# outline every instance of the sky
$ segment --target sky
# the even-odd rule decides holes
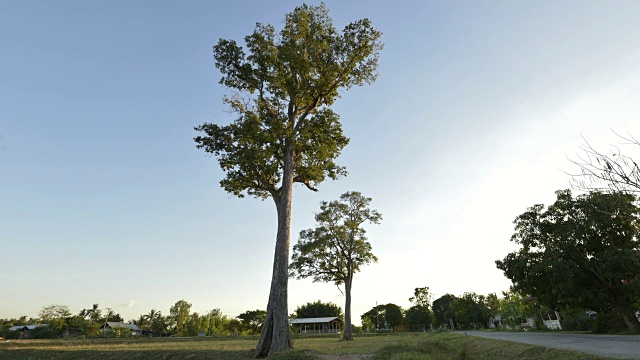
[[[233,197],[218,186],[223,174],[214,158],[195,147],[193,127],[205,122],[228,123],[232,118],[221,99],[229,91],[217,83],[221,75],[215,68],[211,47],[221,38],[242,41],[259,21],[281,28],[285,14],[301,3],[290,1],[0,1],[0,318],[35,316],[45,305],[67,305],[74,314],[97,303],[132,320],[154,308],[166,314],[175,302],[185,298],[200,314],[216,307],[229,316],[267,307],[276,231],[276,213],[273,201]],[[376,83],[343,91],[334,106],[351,141],[337,161],[350,172],[346,179],[324,181],[316,194],[299,185],[293,189],[292,245],[301,229],[312,228],[319,203],[354,189],[373,199],[371,206],[384,215],[381,224],[365,227],[379,262],[362,268],[353,281],[352,315],[357,325],[361,315],[377,304],[394,303],[406,309],[415,287],[429,287],[434,299],[448,293],[461,296],[465,291],[486,294],[508,290],[510,283],[494,263],[517,248],[510,240],[514,218],[536,203],[552,204],[555,190],[570,188],[571,159],[576,159],[585,141],[606,152],[623,141],[614,133],[640,136],[640,1],[325,1],[337,28],[366,17],[384,34]],[[344,306],[344,297],[334,284],[289,280],[289,311],[307,302],[320,300]],[[637,157],[637,149],[621,144],[623,153]]]

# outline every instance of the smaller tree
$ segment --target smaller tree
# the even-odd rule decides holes
[[[433,302],[433,310],[434,316],[436,323],[440,326],[450,326],[452,331],[454,328],[454,321],[452,309],[452,305],[457,298],[455,295],[449,294],[445,294]]]
[[[408,309],[405,314],[405,319],[407,327],[409,331],[423,331],[433,323],[433,315],[430,308],[431,304],[431,295],[428,287],[423,287],[421,288],[415,288],[414,292],[414,296],[408,300],[414,305]]]
[[[393,329],[404,325],[405,320],[402,308],[395,304],[390,303],[383,305],[377,305],[365,313],[361,317],[362,323],[373,324],[377,330],[382,328],[387,329]]]
[[[179,335],[184,335],[186,332],[186,325],[189,318],[190,310],[192,305],[184,300],[179,300],[170,309],[170,316],[174,322],[175,328],[175,332]]]
[[[344,315],[341,308],[337,305],[331,302],[325,303],[319,300],[315,302],[308,302],[305,304],[296,308],[293,315],[297,318],[307,318],[330,317],[338,317],[343,318]]]
[[[345,330],[343,336],[343,340],[353,340],[351,321],[351,291],[354,272],[358,272],[362,266],[377,261],[377,257],[371,252],[372,248],[365,235],[366,231],[362,227],[362,223],[369,222],[377,225],[382,219],[381,214],[369,208],[370,198],[364,197],[361,193],[353,191],[342,194],[339,201],[321,202],[320,211],[315,216],[318,227],[301,231],[299,241],[293,248],[293,258],[290,267],[290,275],[299,279],[313,277],[314,281],[334,282],[338,287],[344,283],[345,291]]]
[[[472,293],[465,293],[451,304],[451,310],[454,318],[459,327],[463,327],[467,329],[472,328],[481,328],[485,326],[490,316],[490,311],[486,305],[485,296]]]

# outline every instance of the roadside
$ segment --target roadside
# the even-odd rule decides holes
[[[509,341],[541,346],[581,352],[596,355],[624,359],[640,359],[640,337],[629,335],[606,335],[584,334],[572,334],[552,332],[539,333],[535,332],[501,332],[467,331],[467,335],[492,339]],[[461,334],[464,332],[455,332]]]

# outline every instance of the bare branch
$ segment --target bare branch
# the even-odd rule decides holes
[[[588,191],[617,191],[631,193],[640,193],[640,167],[637,162],[627,155],[623,155],[619,147],[615,145],[611,145],[613,149],[611,155],[606,154],[597,150],[582,136],[584,143],[580,148],[583,154],[578,154],[576,159],[572,159],[568,157],[569,161],[578,167],[579,173],[567,173],[571,178],[572,187],[579,190]],[[626,136],[622,136],[614,132],[618,137],[626,142],[622,145],[631,145],[640,146],[640,141],[630,135]]]

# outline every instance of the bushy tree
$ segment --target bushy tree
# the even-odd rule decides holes
[[[430,308],[431,306],[431,295],[428,287],[424,287],[420,288],[415,288],[414,295],[408,300],[414,305],[405,311],[405,323],[409,331],[423,331],[430,327],[433,322],[433,314]]]
[[[367,241],[365,229],[361,226],[367,222],[378,225],[382,218],[381,214],[369,208],[371,198],[364,197],[361,193],[353,191],[342,194],[338,201],[322,202],[320,208],[320,212],[315,214],[316,228],[301,231],[298,243],[294,245],[292,262],[290,267],[291,275],[300,279],[312,277],[314,281],[333,282],[337,287],[344,285],[345,303],[345,312],[343,340],[353,340],[351,324],[351,304],[353,276],[363,266],[377,261],[377,257],[372,252],[372,245]]]
[[[553,309],[565,307],[614,309],[622,316],[630,332],[635,333],[640,332],[640,324],[635,317],[633,304],[640,296],[640,262],[638,236],[640,229],[638,218],[640,214],[635,195],[618,192],[607,193],[593,192],[573,198],[570,190],[556,191],[557,201],[545,210],[544,205],[535,205],[515,219],[515,232],[511,239],[521,247],[518,251],[510,253],[502,260],[495,261],[497,265],[513,283],[513,289],[535,296],[541,304]]]
[[[402,308],[397,305],[392,303],[389,303],[384,305],[377,305],[362,315],[361,316],[362,323],[374,324],[377,329],[394,329],[403,325],[405,321]]]
[[[174,330],[177,335],[183,336],[187,334],[186,324],[189,319],[190,314],[191,304],[184,300],[178,300],[170,309],[170,316],[172,319],[174,326]]]
[[[198,147],[216,156],[226,177],[219,183],[228,192],[240,197],[248,195],[263,199],[270,197],[274,200],[278,216],[278,222],[272,279],[267,314],[256,353],[259,357],[291,347],[288,322],[287,290],[292,192],[294,183],[300,183],[312,190],[328,177],[334,179],[346,174],[346,170],[334,162],[348,141],[342,131],[338,115],[330,107],[339,96],[341,90],[373,82],[377,75],[378,53],[383,48],[379,40],[381,34],[365,19],[348,24],[341,33],[335,29],[324,5],[316,6],[301,5],[286,15],[283,28],[278,34],[272,25],[257,24],[253,33],[245,38],[247,52],[234,41],[222,39],[213,47],[216,66],[222,74],[220,83],[233,90],[237,94],[224,100],[238,117],[231,125],[203,124],[195,129],[205,134],[195,138]]]
[[[454,327],[453,318],[452,305],[457,298],[455,295],[450,294],[446,294],[433,301],[433,310],[435,321],[438,326],[447,326]]]
[[[341,307],[331,302],[324,303],[320,300],[313,302],[307,302],[307,303],[297,307],[292,315],[296,318],[307,318],[330,317],[338,317],[343,318],[344,315]]]
[[[455,299],[451,305],[451,310],[454,321],[458,327],[467,329],[472,328],[484,328],[490,316],[490,312],[486,304],[484,295],[479,295],[472,292],[468,292]]]
[[[262,310],[249,310],[237,316],[237,318],[241,320],[243,328],[243,332],[250,334],[258,333],[263,323],[266,316],[266,311]]]

